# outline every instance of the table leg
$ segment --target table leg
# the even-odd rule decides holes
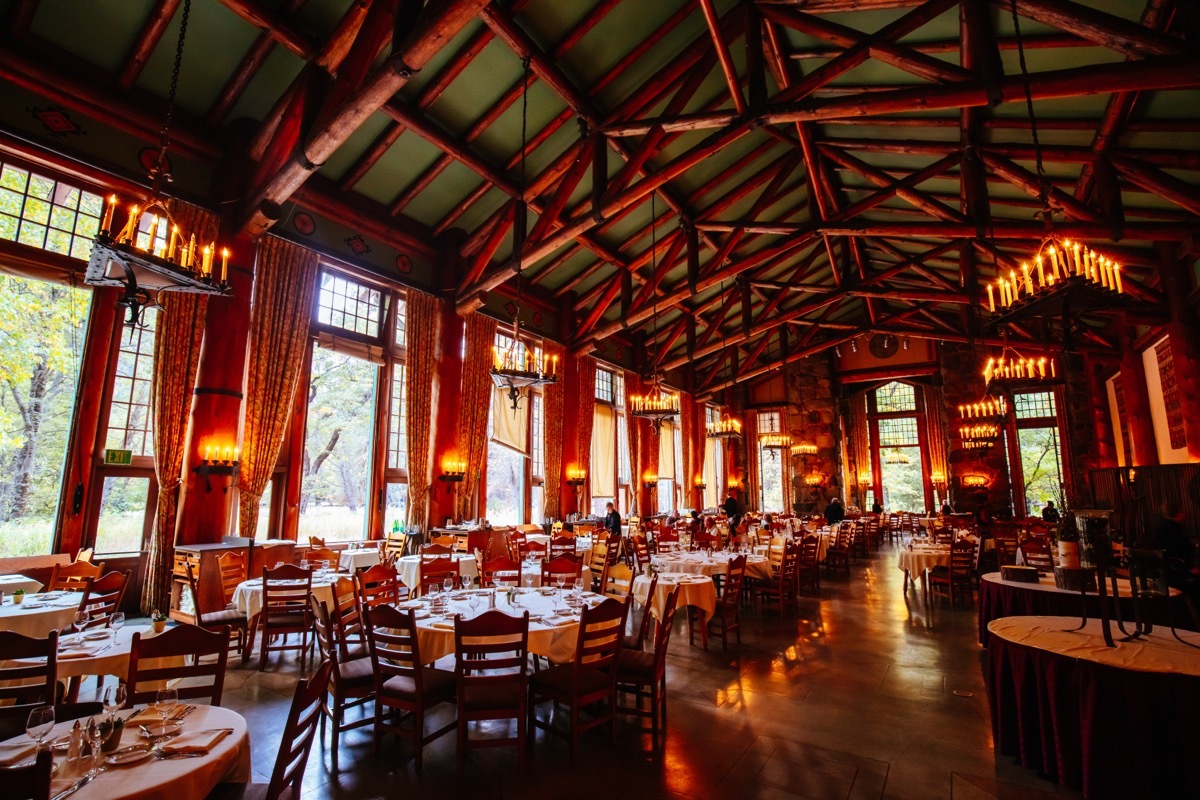
[[[921,584],[921,588],[922,594],[926,594],[928,586],[927,571],[923,570],[920,575]]]
[[[907,593],[911,585],[915,587],[915,582],[913,581],[909,570],[905,569],[904,573],[903,592]]]
[[[696,612],[699,618],[702,643],[702,646],[706,651],[708,647],[708,636],[707,615],[704,609],[696,608]]]

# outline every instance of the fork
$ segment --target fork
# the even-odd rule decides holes
[[[187,753],[166,753],[160,748],[151,749],[151,753],[159,760],[166,760],[188,758],[199,758],[207,756],[209,752]]]

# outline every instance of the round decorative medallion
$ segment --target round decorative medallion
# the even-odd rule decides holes
[[[869,343],[870,352],[876,357],[882,359],[886,359],[895,355],[899,348],[899,339],[894,334],[878,334],[872,337]]]
[[[316,227],[315,219],[311,214],[302,211],[295,214],[293,218],[293,225],[296,231],[304,235],[310,235],[315,231]]]

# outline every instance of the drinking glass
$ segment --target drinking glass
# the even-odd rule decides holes
[[[443,581],[443,587],[444,591],[448,594],[453,590],[454,584],[454,580],[451,576],[446,576]]]
[[[53,728],[55,723],[55,711],[52,705],[38,706],[30,711],[27,721],[26,733],[36,744],[40,752],[45,738]]]
[[[125,622],[125,614],[122,612],[114,612],[109,619],[109,626],[113,632],[114,639]]]
[[[102,704],[105,712],[110,720],[115,716],[115,713],[123,707],[127,698],[127,691],[125,683],[118,683],[115,685],[105,687],[102,697]]]
[[[475,594],[471,594],[468,600],[468,604],[471,610],[472,617],[477,616],[477,610],[480,604],[481,598]]]
[[[305,570],[310,570],[310,562],[306,559],[302,559],[300,563],[300,567]]]
[[[73,626],[76,631],[76,641],[82,641],[82,631],[86,626],[89,620],[89,614],[85,611],[79,611],[75,613],[73,620]]]
[[[100,714],[89,718],[85,730],[85,734],[91,747],[91,765],[86,774],[89,778],[104,772],[102,746],[106,738],[112,734],[112,725],[105,727],[105,720]]]
[[[165,733],[167,729],[167,721],[175,711],[178,704],[178,690],[171,688],[163,688],[158,691],[155,700],[155,709],[162,720],[161,732]]]

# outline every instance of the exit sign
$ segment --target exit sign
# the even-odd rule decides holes
[[[132,451],[120,449],[105,449],[103,463],[109,465],[130,465],[132,461]]]

